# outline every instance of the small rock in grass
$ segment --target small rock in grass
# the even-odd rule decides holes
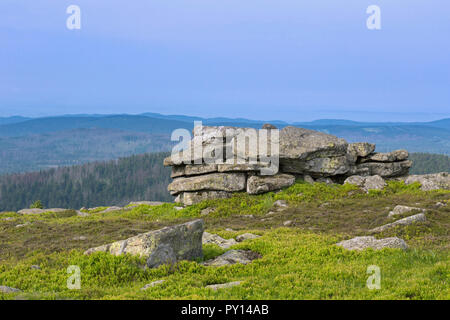
[[[376,250],[380,250],[384,248],[398,248],[406,250],[408,247],[404,240],[396,237],[387,238],[378,240],[372,236],[365,236],[361,237],[356,237],[352,239],[339,242],[337,245],[342,247],[348,250],[359,250],[357,251],[363,250],[369,248]]]
[[[30,268],[34,270],[41,270],[41,267],[38,265],[32,265]]]
[[[261,255],[255,252],[248,250],[231,250],[213,259],[203,262],[203,265],[208,266],[213,266],[218,267],[227,265],[240,264],[250,264],[253,260],[261,258]]]
[[[237,242],[241,242],[247,240],[255,239],[260,237],[259,235],[255,235],[251,233],[244,233],[244,234],[237,236],[236,239]]]
[[[8,293],[12,293],[23,292],[19,289],[18,289],[6,286],[0,286],[0,292],[10,294]]]
[[[436,208],[440,208],[445,206],[447,205],[441,202],[437,202],[434,206]]]
[[[143,290],[143,291],[160,284],[164,283],[167,280],[158,280],[156,281],[155,281],[145,285],[145,286],[140,289]]]
[[[17,225],[14,227],[19,228],[30,225],[32,224],[29,222],[25,222],[27,223]]]
[[[173,208],[176,210],[179,211],[185,209],[182,207],[177,206]]]
[[[87,240],[87,237],[83,236],[77,236],[71,239],[77,241],[82,241]]]
[[[217,245],[223,249],[227,249],[233,245],[237,244],[237,242],[233,239],[225,239],[215,234],[207,233],[209,232],[204,232],[202,238],[202,244],[213,244]]]
[[[389,214],[388,217],[392,217],[398,215],[402,215],[402,214],[416,210],[417,211],[424,211],[426,210],[415,207],[410,207],[401,205],[397,205]]]
[[[243,217],[248,218],[254,218],[254,216],[252,215],[242,215]]]
[[[285,221],[283,223],[284,226],[288,226],[292,225],[293,221],[289,220]]]
[[[209,214],[214,212],[216,210],[213,208],[206,208],[201,211],[201,215],[204,216],[209,215]]]
[[[215,290],[221,289],[228,288],[240,285],[243,282],[239,281],[233,281],[235,282],[231,282],[222,284],[209,285],[204,288]]]
[[[277,207],[282,208],[288,207],[288,205],[286,201],[284,200],[278,200],[274,202],[273,206]]]

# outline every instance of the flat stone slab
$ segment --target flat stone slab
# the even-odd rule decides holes
[[[178,195],[175,200],[176,203],[181,203],[185,205],[191,205],[199,203],[206,200],[223,199],[230,198],[232,195],[232,193],[223,191],[200,191],[196,192],[183,192],[179,194]]]
[[[419,214],[407,217],[385,225],[370,230],[370,232],[376,233],[385,231],[393,228],[399,226],[405,226],[413,224],[413,223],[426,221],[425,213],[421,213]]]
[[[202,191],[217,191],[236,192],[244,190],[246,186],[246,175],[243,173],[212,173],[214,174],[209,174],[184,178],[176,178],[168,187],[168,191],[175,195],[181,192]]]
[[[372,236],[365,236],[361,237],[356,237],[352,239],[339,242],[337,245],[342,247],[348,250],[355,250],[360,251],[369,248],[376,250],[380,250],[386,248],[397,248],[401,249],[406,250],[408,247],[404,240],[396,237],[386,238],[378,240]]]

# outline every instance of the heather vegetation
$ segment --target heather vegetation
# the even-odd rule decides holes
[[[449,299],[450,259],[448,243],[450,226],[450,190],[421,191],[419,184],[406,185],[402,182],[390,181],[384,190],[366,193],[352,185],[327,185],[322,183],[310,184],[300,181],[283,191],[254,196],[239,192],[229,199],[209,200],[180,210],[176,204],[169,203],[157,206],[141,205],[104,213],[90,213],[83,217],[72,211],[31,215],[20,215],[14,212],[0,213],[0,285],[18,288],[23,292],[0,295],[4,299],[259,299]],[[83,254],[86,249],[166,226],[202,217],[207,230],[228,239],[249,231],[262,237],[236,244],[229,249],[249,249],[262,256],[250,264],[213,267],[202,266],[201,262],[218,256],[226,250],[214,245],[203,245],[204,259],[196,261],[183,261],[171,267],[165,265],[155,269],[144,269],[145,260],[130,255],[116,256],[100,252],[87,256]],[[408,250],[394,249],[349,251],[335,245],[338,241],[366,234],[372,228],[393,221],[387,215],[398,204],[415,206],[426,210],[427,221],[395,228],[377,235],[378,238],[397,236],[403,238],[409,246]],[[376,265],[381,269],[381,290],[369,290],[366,285],[368,276],[366,272],[369,265]],[[81,289],[75,290],[67,289],[67,268],[71,265],[79,266],[81,271]],[[240,286],[214,291],[205,286],[231,281],[241,281]],[[141,290],[145,285],[158,280],[166,281],[146,290]],[[282,210],[275,209],[279,199],[288,205]]]

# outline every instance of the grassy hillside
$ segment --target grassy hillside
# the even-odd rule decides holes
[[[76,216],[74,212],[22,216],[15,213],[0,213],[0,284],[22,289],[22,293],[0,294],[0,299],[270,299],[450,299],[450,251],[450,191],[421,192],[418,185],[407,186],[398,182],[391,182],[385,190],[366,194],[351,186],[317,184],[311,185],[298,181],[295,185],[281,192],[256,196],[240,193],[230,199],[209,201],[177,211],[172,203],[154,207],[144,205],[132,209],[106,213],[93,213],[86,217]],[[237,244],[230,249],[251,249],[263,257],[249,264],[218,267],[205,267],[196,262],[180,262],[174,267],[163,266],[156,269],[143,269],[144,260],[129,256],[116,257],[103,253],[86,256],[82,254],[85,249],[199,217],[205,220],[207,231],[229,238],[250,231],[263,237]],[[334,245],[340,240],[366,234],[369,229],[391,221],[386,215],[397,204],[410,205],[426,209],[427,221],[385,232],[378,237],[399,236],[409,244],[409,250],[391,249],[351,252]],[[370,290],[365,286],[368,276],[366,272],[369,265],[377,265],[381,271],[381,290]],[[68,277],[67,268],[71,265],[79,266],[81,271],[81,290],[69,290],[66,285]],[[243,281],[238,287],[212,291],[204,286],[231,281]],[[217,256],[225,251],[214,245],[204,245],[204,260]],[[275,200],[288,201],[289,207],[272,215]],[[145,291],[140,290],[144,285],[156,280],[167,280],[162,284]],[[206,208],[212,208],[215,212],[203,217],[201,211]],[[439,201],[448,205],[439,208],[434,205]],[[283,225],[286,220],[292,221],[288,228]],[[31,265],[38,265],[41,269],[32,269]]]

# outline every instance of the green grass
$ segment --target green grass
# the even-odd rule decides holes
[[[407,186],[400,182],[390,181],[384,191],[365,193],[353,186],[298,183],[282,192],[253,196],[243,193],[236,194],[230,199],[207,201],[178,211],[175,204],[156,206],[141,205],[135,208],[106,213],[92,213],[86,217],[78,217],[74,211],[24,216],[9,212],[0,214],[0,284],[22,289],[20,294],[0,294],[0,299],[269,299],[450,299],[449,279],[450,275],[450,206],[436,208],[436,202],[449,203],[450,191],[422,192],[418,185]],[[85,249],[129,237],[137,234],[194,219],[200,217],[205,220],[206,229],[225,238],[230,238],[249,231],[263,237],[241,243],[231,248],[250,249],[263,256],[248,265],[236,265],[217,268],[203,266],[198,262],[181,262],[172,267],[165,266],[150,270],[144,268],[145,261],[136,257],[126,256],[115,257],[101,252],[90,256],[82,255]],[[427,221],[390,230],[376,237],[399,236],[407,242],[411,249],[405,251],[393,249],[378,251],[349,252],[335,245],[338,241],[360,235],[366,235],[368,230],[392,221],[386,215],[398,203],[426,209]],[[381,270],[381,290],[369,290],[366,286],[368,265],[378,265]],[[81,290],[67,290],[67,269],[72,264],[81,268]],[[208,290],[204,286],[231,281],[243,281],[240,286],[217,291]],[[220,255],[225,251],[214,245],[204,245],[204,261]],[[277,199],[289,202],[289,208],[279,210],[272,205]],[[144,285],[164,278],[164,283],[144,291],[139,290]],[[212,206],[215,211],[207,216],[201,216],[201,210]],[[294,221],[289,228],[282,227],[285,220]],[[41,270],[30,269],[31,265],[39,265]],[[81,241],[73,239],[80,236],[86,237]],[[29,223],[21,228],[15,225]]]

